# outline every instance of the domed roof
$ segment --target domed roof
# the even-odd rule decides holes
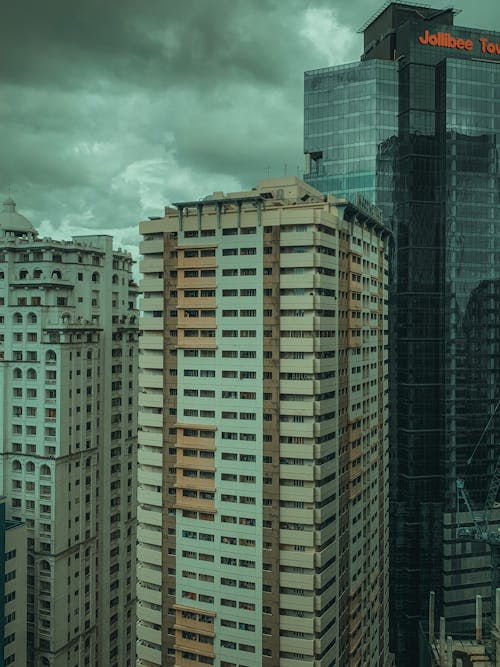
[[[16,202],[10,197],[5,201],[3,203],[3,209],[0,213],[0,230],[7,232],[12,232],[20,234],[31,233],[37,233],[31,222],[25,217],[16,211]]]

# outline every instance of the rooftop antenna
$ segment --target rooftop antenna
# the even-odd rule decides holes
[[[270,165],[267,165],[267,169],[266,167],[267,172],[267,176],[269,179],[270,175]]]
[[[284,176],[287,176],[287,167],[288,167],[287,163],[284,163]]]

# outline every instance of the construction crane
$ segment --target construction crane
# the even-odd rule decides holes
[[[462,541],[487,543],[490,547],[491,553],[491,597],[492,619],[494,621],[494,614],[496,594],[496,589],[500,587],[500,529],[490,527],[491,512],[496,507],[496,499],[500,486],[500,454],[496,461],[494,471],[490,481],[483,509],[479,511],[473,509],[472,504],[463,479],[456,479],[457,501],[457,513],[459,517],[461,499],[464,503],[473,523],[472,527],[460,527],[459,518],[456,533],[456,538]],[[467,466],[471,463],[500,406],[499,399],[471,455],[467,461]]]

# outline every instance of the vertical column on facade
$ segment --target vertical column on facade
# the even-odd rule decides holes
[[[174,628],[175,617],[172,611],[176,602],[175,589],[175,530],[176,526],[175,503],[175,489],[176,477],[175,473],[177,432],[176,427],[176,400],[171,391],[177,389],[177,356],[171,353],[177,349],[177,318],[171,317],[171,311],[177,310],[177,263],[175,256],[177,249],[177,233],[167,231],[164,235],[164,331],[163,352],[164,356],[163,401],[163,458],[162,511],[162,641],[162,665],[174,665],[175,661],[173,655],[175,637]]]
[[[360,510],[365,518],[369,513],[369,492],[366,487],[369,483],[362,464],[363,451],[362,444],[363,434],[366,427],[364,413],[361,409],[362,399],[361,385],[366,361],[363,356],[366,333],[366,322],[364,318],[361,295],[361,251],[357,243],[357,226],[351,225],[349,232],[345,231],[347,251],[348,333],[348,390],[349,394],[348,413],[348,473],[349,499],[349,561],[350,565],[349,582],[349,611],[350,617],[349,664],[357,667],[361,662],[363,651],[361,644],[362,632],[363,578],[355,571],[353,551],[358,548],[353,545],[354,529],[353,519]]]
[[[339,317],[338,374],[338,430],[339,476],[338,486],[339,492],[339,519],[338,523],[339,549],[339,637],[340,650],[339,664],[349,665],[350,630],[349,623],[350,616],[349,591],[349,419],[349,352],[350,340],[349,336],[348,257],[349,250],[346,233],[339,224],[338,309]]]
[[[263,299],[265,336],[263,352],[264,356],[264,378],[263,382],[264,402],[264,412],[273,414],[272,421],[263,421],[263,453],[264,457],[263,472],[264,477],[263,494],[263,540],[264,544],[263,561],[269,566],[263,572],[263,607],[262,626],[270,630],[263,634],[263,665],[275,665],[279,663],[280,621],[280,600],[279,581],[280,551],[280,425],[279,417],[280,383],[280,262],[280,227],[276,225],[264,229],[264,247],[271,247],[273,252],[264,255]],[[273,312],[270,317],[265,316],[268,311]]]
[[[378,412],[377,467],[379,506],[379,573],[378,596],[379,600],[378,611],[379,641],[380,652],[387,660],[389,633],[388,623],[389,603],[389,582],[388,578],[389,566],[389,462],[388,439],[388,367],[387,363],[388,331],[388,272],[389,268],[388,257],[390,238],[381,236],[377,241],[379,254],[377,289],[378,322],[377,335],[377,366]]]
[[[197,356],[210,349],[215,355],[216,343],[216,296],[203,296],[203,291],[216,291],[216,277],[203,275],[205,271],[216,273],[216,246],[183,245],[180,239],[177,248],[177,347],[179,356],[187,349]],[[175,509],[178,514],[177,531],[184,534],[185,520],[208,521],[213,525],[215,514],[215,423],[190,423],[178,411],[176,425],[177,432],[175,465]],[[188,597],[182,599],[177,589],[173,607],[175,611],[175,666],[193,665],[193,655],[199,663],[214,664],[214,629],[215,613],[196,605],[197,595],[196,591],[188,591]],[[184,387],[184,378],[177,378],[177,389],[180,394]],[[198,291],[199,295],[186,297],[187,287],[190,292]],[[206,575],[198,570],[196,575],[201,582]],[[179,533],[176,537],[177,551],[182,541]],[[182,580],[176,567],[177,588]],[[203,228],[203,217],[198,217],[198,226]],[[184,272],[194,274],[187,279]],[[186,227],[189,214],[186,208]]]

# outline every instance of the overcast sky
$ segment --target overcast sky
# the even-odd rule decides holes
[[[363,37],[355,32],[382,4],[381,0],[74,0],[18,0],[3,3],[0,19],[0,196],[7,197],[9,183],[19,211],[29,217],[41,235],[65,239],[76,233],[111,233],[118,244],[136,252],[139,219],[162,214],[163,205],[180,200],[195,199],[217,190],[232,191],[253,186],[259,178],[289,174],[302,174],[303,70],[359,60]],[[455,23],[500,30],[500,3],[496,0],[456,0],[454,6],[462,10]],[[436,0],[435,7],[449,6],[444,0]]]

